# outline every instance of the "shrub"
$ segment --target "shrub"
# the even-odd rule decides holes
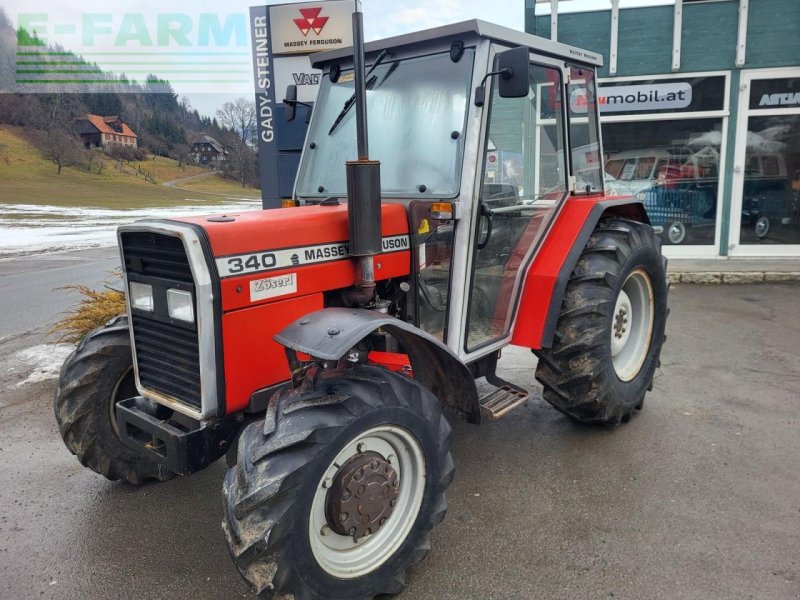
[[[80,285],[69,285],[58,289],[64,290],[68,293],[76,293],[80,295],[76,304],[66,311],[66,316],[50,328],[50,333],[59,334],[58,342],[73,343],[78,343],[92,330],[105,324],[113,318],[126,313],[125,293],[107,286],[105,290],[99,291]],[[120,277],[121,273],[115,273],[114,277]]]

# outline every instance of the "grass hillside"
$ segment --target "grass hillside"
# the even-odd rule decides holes
[[[65,167],[59,176],[55,165],[43,158],[38,150],[26,140],[24,128],[0,125],[0,202],[19,204],[42,204],[64,206],[83,206],[122,209],[155,206],[175,206],[187,204],[226,202],[231,198],[259,198],[260,191],[250,188],[244,189],[235,182],[213,175],[185,181],[178,181],[172,188],[160,184],[167,182],[208,173],[206,168],[189,164],[184,169],[171,159],[160,157],[143,161],[120,164],[103,155],[105,166],[99,175],[94,167],[89,171],[84,167]]]

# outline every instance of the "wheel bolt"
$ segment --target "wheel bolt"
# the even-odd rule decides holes
[[[322,484],[322,487],[326,489],[331,487],[333,482],[332,478],[329,477],[325,479]]]
[[[363,453],[366,449],[366,445],[363,443],[359,443],[357,446],[357,450],[359,453]]]
[[[356,528],[355,527],[351,527],[348,533],[351,536],[355,536],[356,532]]]
[[[331,531],[331,529],[328,524],[324,524],[326,525],[323,525],[320,531],[320,535],[324,536],[328,535]]]
[[[396,460],[397,460],[395,455],[394,454],[390,454],[387,458],[387,461],[391,464],[395,464]]]

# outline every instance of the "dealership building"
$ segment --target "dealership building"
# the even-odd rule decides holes
[[[606,58],[600,73],[598,99],[600,103],[607,188],[622,194],[632,194],[644,201],[653,225],[661,229],[667,255],[675,257],[800,257],[800,0],[654,0],[655,6],[633,6],[630,0],[594,0],[591,11],[573,12],[581,6],[569,1],[526,0],[525,31],[600,53]]]

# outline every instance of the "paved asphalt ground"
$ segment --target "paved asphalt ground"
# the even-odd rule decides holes
[[[430,558],[410,572],[404,598],[433,599],[795,599],[800,597],[800,286],[673,286],[663,366],[642,413],[618,429],[590,428],[574,425],[538,398],[539,387],[533,379],[534,357],[515,348],[504,356],[505,376],[530,387],[536,398],[506,419],[478,427],[456,422],[453,450],[458,474],[449,494],[450,511],[444,523],[435,530]],[[69,282],[99,283],[113,261],[113,253],[94,251],[48,258],[0,262],[0,531],[0,599],[219,599],[251,596],[229,560],[220,529],[222,463],[194,476],[138,488],[108,481],[82,468],[61,443],[51,411],[54,380],[18,386],[26,371],[4,369],[16,351],[44,341],[42,325],[63,308],[64,300],[48,296],[50,288]]]

